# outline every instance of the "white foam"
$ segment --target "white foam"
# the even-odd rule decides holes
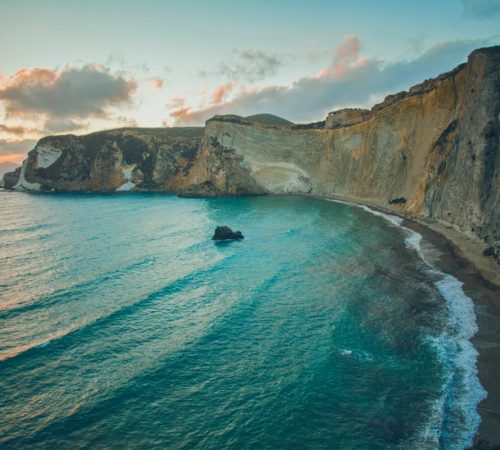
[[[402,227],[408,231],[408,235],[405,240],[406,247],[412,249],[417,252],[417,253],[422,260],[428,264],[429,264],[423,253],[421,246],[422,239],[422,235],[416,232],[405,227]]]
[[[357,206],[374,215],[382,217],[387,221],[393,225],[400,227],[405,228],[403,227],[402,227],[403,219],[400,217],[393,215],[374,210],[364,205],[357,205]]]
[[[480,401],[487,397],[487,393],[481,384],[478,377],[477,362],[478,353],[470,340],[477,332],[478,328],[472,299],[467,296],[463,290],[463,283],[451,275],[441,272],[433,266],[422,250],[422,235],[402,225],[403,218],[373,210],[367,206],[343,201],[331,200],[341,203],[353,205],[373,214],[382,217],[391,224],[399,227],[406,232],[405,245],[409,248],[414,250],[428,267],[428,271],[439,278],[434,284],[446,302],[448,311],[449,327],[442,331],[441,335],[428,337],[439,357],[449,368],[442,396],[434,402],[431,413],[427,422],[419,434],[420,446],[426,446],[432,442],[434,446],[438,445],[443,429],[443,421],[446,410],[450,409],[464,420],[459,430],[453,430],[449,448],[467,448],[471,446],[481,420],[477,407]],[[456,393],[457,385],[460,392]]]
[[[472,300],[464,293],[461,282],[451,275],[446,275],[435,284],[442,296],[446,299],[450,316],[450,329],[444,331],[442,337],[454,344],[451,361],[454,368],[461,370],[461,391],[460,396],[448,399],[453,408],[461,412],[466,423],[463,427],[464,435],[461,440],[460,447],[466,448],[472,445],[474,436],[479,426],[481,419],[477,409],[478,403],[486,397],[487,393],[479,381],[476,361],[479,354],[470,340],[477,332],[478,328]],[[450,377],[449,386],[458,382],[454,377]]]
[[[352,355],[352,350],[346,349],[340,349],[340,351],[341,355],[348,356]]]

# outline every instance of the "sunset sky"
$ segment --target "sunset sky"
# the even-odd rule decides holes
[[[321,121],[328,111],[347,106],[371,106],[388,94],[404,89],[464,62],[474,48],[500,44],[500,0],[435,0],[405,1],[398,0],[308,1],[174,1],[109,1],[1,0],[0,11],[0,162],[19,162],[42,135],[62,133],[80,134],[99,129],[127,126],[156,127],[182,125],[202,125],[206,119],[216,114],[232,113],[246,115],[264,112],[273,113],[297,122]]]

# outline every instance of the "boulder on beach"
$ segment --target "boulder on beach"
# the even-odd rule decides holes
[[[230,228],[227,226],[217,226],[215,230],[214,235],[211,240],[235,240],[244,239],[244,237],[240,231],[234,231]]]

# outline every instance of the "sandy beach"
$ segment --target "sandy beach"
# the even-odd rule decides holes
[[[439,224],[405,219],[404,225],[422,235],[424,240],[432,244],[440,253],[436,264],[443,272],[451,274],[464,283],[463,290],[474,301],[479,331],[473,339],[473,344],[479,353],[478,362],[479,380],[488,393],[487,398],[479,404],[479,410],[482,420],[476,439],[475,448],[481,449],[500,448],[500,386],[498,382],[500,375],[500,269],[493,259],[482,255],[483,248],[476,241],[461,234],[452,228],[448,228]]]
[[[477,239],[464,235],[450,226],[428,220],[412,217],[368,203],[350,199],[314,195],[315,198],[365,205],[377,211],[402,217],[404,226],[422,235],[423,240],[431,244],[438,252],[434,263],[441,271],[452,275],[463,283],[463,290],[473,301],[479,330],[472,341],[479,353],[478,362],[478,369],[480,382],[487,392],[487,397],[477,407],[481,417],[481,424],[475,439],[474,450],[500,449],[500,383],[500,324],[500,267],[492,258],[483,255],[484,245]]]

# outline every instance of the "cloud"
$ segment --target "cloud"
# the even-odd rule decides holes
[[[312,49],[312,48],[306,50],[306,59],[311,62],[316,62],[322,58],[326,56],[329,56],[329,53],[324,50]]]
[[[500,0],[461,0],[463,8],[463,14],[466,16],[481,20],[490,19],[494,18],[500,14]]]
[[[137,127],[139,126],[138,122],[135,118],[131,117],[123,116],[119,116],[114,119],[118,122],[119,122],[122,127],[133,128],[133,127]]]
[[[46,128],[53,131],[69,130],[73,124],[78,129],[80,124],[74,121],[93,117],[106,118],[112,108],[130,104],[137,85],[136,81],[126,79],[120,75],[113,75],[105,66],[95,65],[86,65],[80,68],[68,66],[61,71],[53,71],[49,69],[24,69],[18,72],[0,87],[0,100],[3,104],[7,118],[26,118],[31,119],[37,115],[42,115],[46,121]]]
[[[168,107],[174,109],[182,107],[185,105],[186,99],[185,97],[176,97],[175,99],[174,97],[168,105]]]
[[[45,128],[45,133],[53,132],[58,133],[64,133],[81,130],[87,128],[88,125],[85,123],[78,122],[74,120],[65,118],[53,117],[49,117],[45,122],[44,126]]]
[[[276,114],[294,121],[313,121],[322,120],[329,111],[348,106],[369,107],[374,103],[374,99],[382,99],[385,95],[408,88],[429,78],[451,69],[466,59],[467,55],[475,48],[492,43],[488,41],[476,40],[460,40],[443,42],[434,45],[413,59],[387,63],[379,59],[361,57],[361,46],[356,36],[347,36],[335,51],[331,64],[316,75],[299,79],[290,86],[270,86],[262,88],[250,88],[242,86],[230,101],[214,104],[196,110],[183,104],[183,111],[173,116],[178,124],[201,124],[209,118],[217,114],[238,114],[244,116],[263,112]]]
[[[1,156],[0,157],[0,178],[2,178],[5,173],[13,171],[20,165],[20,162],[18,162],[7,160],[3,160]]]
[[[250,49],[242,50],[233,49],[230,58],[226,61],[221,63],[216,71],[201,71],[202,76],[212,76],[224,77],[231,81],[242,81],[253,82],[260,81],[266,78],[276,75],[283,64],[283,59],[277,54],[267,53],[263,51]]]
[[[9,162],[20,163],[26,158],[26,154],[32,149],[33,149],[37,142],[37,140],[27,139],[12,141],[0,139],[0,161]]]
[[[186,98],[184,97],[176,97],[166,106],[172,111],[168,114],[179,122],[190,115],[192,111],[192,107],[188,106],[185,106]],[[163,126],[168,126],[168,121],[163,121]]]
[[[12,154],[0,155],[0,164],[4,164],[8,163],[13,164],[20,164],[26,158],[26,154],[22,153],[10,153]]]
[[[18,137],[23,136],[27,134],[40,134],[43,132],[42,131],[36,128],[29,127],[25,127],[21,125],[12,125],[0,124],[0,133],[3,133],[13,135]]]
[[[218,104],[225,100],[227,97],[235,87],[235,83],[229,82],[218,86],[216,86],[212,92],[211,96],[211,100],[213,104]]]
[[[156,77],[151,80],[151,81],[154,88],[158,90],[161,90],[164,84],[164,80],[162,78]]]
[[[192,112],[192,108],[190,107],[181,107],[171,112],[170,115],[171,116],[176,119],[179,119],[179,122],[183,122],[183,118],[188,118],[188,122],[190,121],[189,118],[191,116]]]
[[[345,36],[341,45],[338,46],[336,51],[331,69],[331,74],[334,79],[339,79],[343,77],[351,67],[356,65],[360,61],[359,56],[361,47],[359,39],[355,36]]]

